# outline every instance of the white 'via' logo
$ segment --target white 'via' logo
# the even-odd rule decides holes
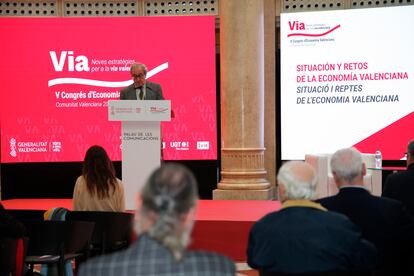
[[[65,65],[67,59],[67,65],[68,71],[72,71],[70,72],[76,71],[80,72],[81,71],[90,71],[88,60],[89,59],[85,56],[80,55],[75,57],[74,56],[74,52],[72,51],[62,51],[60,54],[59,60],[58,61],[57,55],[55,51],[51,51],[49,52],[55,71],[61,72]]]

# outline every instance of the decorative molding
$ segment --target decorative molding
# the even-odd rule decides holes
[[[222,148],[222,167],[221,174],[222,178],[218,186],[219,189],[228,190],[233,190],[237,189],[246,190],[261,190],[270,188],[270,184],[266,179],[267,172],[264,168],[264,154],[265,148]]]
[[[247,171],[245,170],[252,171],[263,170],[264,166],[264,154],[265,148],[223,148],[221,152],[222,152],[222,169],[225,171],[231,168],[232,171]]]

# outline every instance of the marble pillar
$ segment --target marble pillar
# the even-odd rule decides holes
[[[264,0],[226,0],[220,2],[220,34],[221,78],[221,180],[218,184],[217,189],[213,191],[213,199],[269,199],[273,197],[273,188],[266,178],[267,173],[264,167],[264,71],[265,67],[264,56]]]
[[[276,146],[276,100],[276,39],[277,35],[276,30],[276,7],[275,0],[264,0],[265,7],[264,12],[264,50],[265,48],[264,57],[265,62],[264,81],[265,85],[264,98],[264,139],[266,151],[265,152],[265,168],[267,172],[267,179],[274,188],[276,184],[277,153]]]

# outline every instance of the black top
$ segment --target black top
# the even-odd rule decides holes
[[[314,273],[340,271],[359,271],[370,270],[375,266],[377,259],[377,253],[373,245],[363,239],[359,230],[348,218],[339,214],[310,207],[295,206],[282,209],[267,215],[258,221],[253,227],[250,233],[247,251],[247,261],[250,267],[269,273],[285,273],[289,274]]]
[[[361,228],[363,236],[368,240],[375,244],[378,250],[380,258],[380,263],[378,269],[381,275],[414,275],[414,274],[407,274],[407,269],[409,269],[408,260],[414,246],[414,221],[404,206],[399,202],[395,200],[387,198],[383,198],[371,195],[368,191],[360,187],[348,187],[340,189],[337,195],[317,200],[327,209],[344,214],[350,218],[355,224]]]
[[[382,196],[394,199],[402,202],[407,208],[410,213],[414,216],[414,163],[407,167],[407,170],[396,173],[391,174],[387,177],[382,195]]]

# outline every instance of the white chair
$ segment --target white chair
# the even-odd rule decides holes
[[[330,166],[330,160],[331,154],[305,154],[305,162],[310,164],[315,170],[317,174],[318,178],[318,182],[316,190],[317,193],[316,198],[322,198],[328,196],[334,195],[339,191],[334,181]],[[374,154],[366,154],[362,154],[363,161],[366,165],[367,169],[367,173],[364,178],[364,186],[374,195],[380,196],[382,188],[382,173],[381,169],[375,169],[375,158]]]

